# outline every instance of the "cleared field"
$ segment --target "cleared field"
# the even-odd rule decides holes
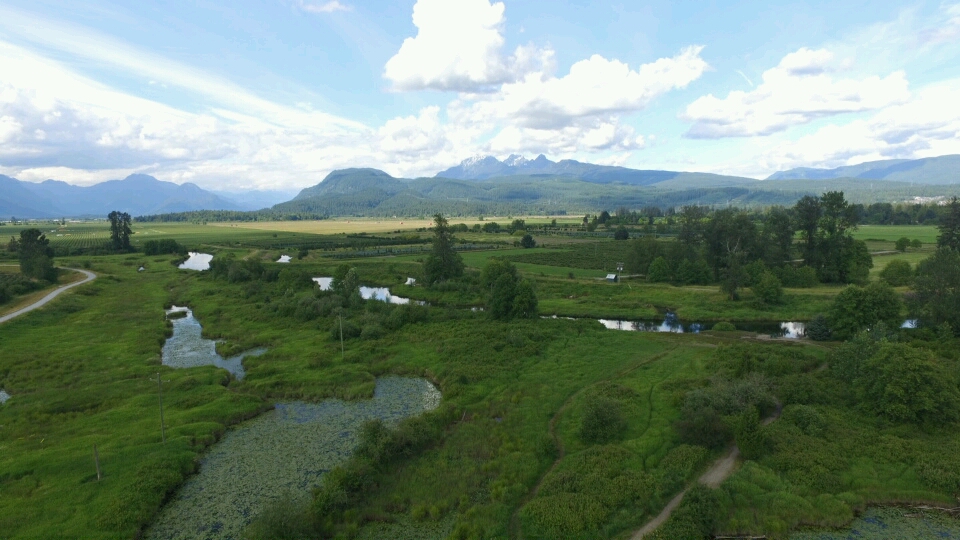
[[[355,219],[336,219],[312,221],[289,221],[209,224],[210,226],[305,233],[327,235],[331,234],[376,233],[413,230],[432,227],[433,219],[404,219],[384,220],[357,218]],[[485,217],[483,221],[475,218],[448,218],[451,224],[465,224],[469,226],[491,222],[496,222],[504,226],[516,219],[522,219],[531,224],[548,223],[555,218],[559,224],[575,224],[581,221],[582,217],[560,216],[556,217],[544,216],[491,217]]]
[[[937,226],[917,225],[906,225],[902,226],[884,225],[862,225],[852,234],[856,239],[863,240],[877,240],[893,242],[902,237],[906,237],[912,240],[917,238],[926,245],[935,244],[939,233]]]

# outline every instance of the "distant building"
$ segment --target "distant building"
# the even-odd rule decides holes
[[[613,282],[617,282],[618,280],[617,274],[611,273],[612,274],[607,274],[606,279],[608,281]]]

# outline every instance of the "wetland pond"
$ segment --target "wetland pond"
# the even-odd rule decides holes
[[[800,531],[790,535],[790,540],[883,540],[888,539],[911,540],[931,539],[952,540],[960,540],[960,521],[938,512],[921,512],[910,509],[890,507],[879,507],[869,509],[846,528],[833,531]]]
[[[685,322],[680,320],[674,313],[667,313],[663,320],[633,320],[595,319],[607,329],[625,331],[648,332],[688,333],[698,333],[712,329],[714,323]],[[737,330],[753,332],[782,338],[797,339],[805,336],[805,323],[792,321],[786,322],[732,322]],[[553,316],[549,318],[564,318],[574,320],[589,320],[577,318]]]
[[[376,300],[393,304],[403,305],[413,303],[419,305],[427,305],[426,302],[418,301],[412,301],[408,298],[393,295],[387,287],[373,287],[361,286],[360,291],[361,297],[365,300]],[[317,283],[322,291],[326,291],[331,289],[333,277],[316,277],[312,280]],[[412,278],[407,278],[409,282]]]
[[[189,255],[188,259],[178,266],[179,269],[183,269],[199,271],[209,270],[213,255],[209,254],[193,252],[189,252],[188,255]]]
[[[377,379],[373,400],[350,402],[333,399],[314,404],[300,402],[278,403],[274,409],[227,432],[223,439],[212,447],[201,460],[199,473],[187,481],[172,500],[163,509],[145,536],[150,539],[226,539],[239,538],[244,527],[252,521],[267,504],[285,495],[308,498],[312,489],[318,486],[324,474],[347,459],[355,448],[360,427],[365,421],[378,419],[392,427],[405,418],[419,415],[439,407],[442,394],[429,382],[421,378],[384,377]]]
[[[226,359],[219,355],[216,350],[216,341],[202,338],[202,327],[188,307],[172,306],[166,313],[168,317],[181,314],[186,314],[172,319],[173,329],[173,335],[165,341],[161,352],[162,364],[175,368],[187,368],[208,365],[213,365],[227,370],[238,379],[243,379],[245,373],[242,363],[243,358],[250,356],[258,356],[263,354],[268,350],[264,348],[257,348]]]

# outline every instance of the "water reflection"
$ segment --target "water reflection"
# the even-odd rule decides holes
[[[291,256],[287,255],[283,255],[275,262],[280,263],[290,263],[291,259]]]
[[[907,319],[901,326],[901,328],[908,329],[917,329],[919,326],[919,321],[916,319]]]
[[[360,291],[361,297],[366,300],[374,300],[381,301],[393,304],[404,305],[413,303],[417,305],[428,305],[424,301],[412,301],[408,298],[393,295],[387,287],[373,287],[361,286]],[[326,291],[331,290],[333,277],[315,277],[311,279],[317,283],[321,290]]]
[[[193,314],[192,310],[186,307],[175,306],[166,311],[167,315],[186,313],[183,317],[172,319],[173,335],[167,339],[162,348],[162,364],[175,368],[186,368],[210,365],[225,369],[231,373],[239,380],[246,375],[241,361],[248,356],[259,356],[266,352],[267,348],[256,348],[232,357],[225,359],[216,352],[216,341],[202,338],[202,327]]]
[[[4,404],[5,402],[11,398],[11,397],[8,393],[3,390],[0,390],[0,404]]]
[[[675,333],[689,333],[698,334],[703,331],[710,330],[714,323],[692,322],[693,323],[681,321],[674,313],[667,313],[663,320],[633,320],[595,319],[607,329],[625,331]],[[751,322],[733,323],[737,330],[752,332],[788,339],[799,339],[805,335],[805,323],[792,321],[786,322]],[[561,318],[572,320],[594,320],[577,318],[552,316],[553,319]]]
[[[189,252],[189,258],[177,267],[183,269],[199,271],[204,271],[210,269],[210,263],[213,259],[213,255],[203,253]]]
[[[385,377],[376,380],[373,400],[350,402],[332,399],[317,403],[278,403],[274,409],[231,430],[203,456],[198,474],[187,481],[169,504],[165,506],[145,537],[153,539],[216,539],[241,538],[243,529],[270,503],[288,494],[307,500],[311,490],[319,485],[324,474],[350,457],[357,443],[359,428],[368,420],[378,419],[392,427],[401,420],[438,408],[442,395],[429,381],[417,378]]]

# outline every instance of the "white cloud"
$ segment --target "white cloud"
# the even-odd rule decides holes
[[[418,31],[416,36],[405,39],[399,50],[385,65],[384,77],[391,81],[397,90],[425,90],[482,91],[513,80],[531,71],[538,70],[551,63],[553,54],[549,49],[540,50],[532,47],[518,47],[512,57],[505,57],[502,53],[504,38],[502,34],[505,7],[502,1],[492,4],[487,0],[417,0],[413,10],[413,22]]]
[[[350,6],[342,4],[338,0],[333,0],[321,3],[316,3],[303,0],[299,0],[296,5],[300,9],[306,12],[319,14],[330,13],[341,11],[350,11]]]
[[[803,48],[784,57],[778,66],[763,72],[763,82],[750,92],[732,91],[723,100],[711,95],[701,97],[689,105],[680,117],[693,123],[686,136],[696,138],[714,138],[768,135],[821,118],[840,114],[875,110],[908,101],[910,94],[905,73],[898,70],[884,78],[873,76],[858,79],[833,77],[837,71],[848,67],[834,62],[833,54],[826,49],[813,50]]]
[[[829,125],[795,141],[784,142],[771,149],[765,159],[770,170],[781,170],[812,164],[822,167],[833,167],[854,164],[872,160],[903,158],[910,159],[960,153],[960,103],[956,98],[960,93],[960,78],[929,85],[917,93],[911,101],[884,109],[867,119],[859,119],[844,125]]]

